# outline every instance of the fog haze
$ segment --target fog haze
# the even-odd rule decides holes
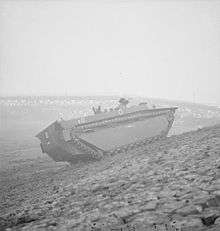
[[[66,95],[128,94],[152,97],[220,104],[220,1],[76,1],[9,1],[1,0],[0,5],[0,95]]]

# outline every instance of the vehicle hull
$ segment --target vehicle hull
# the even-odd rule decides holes
[[[174,121],[174,115],[176,108],[163,108],[159,109],[138,110],[130,112],[128,110],[127,113],[111,116],[105,115],[98,119],[95,117],[86,121],[86,118],[79,123],[68,127],[57,121],[52,124],[36,136],[41,140],[42,152],[46,153],[55,161],[65,161],[75,163],[82,161],[84,162],[102,158],[105,155],[128,151],[131,149],[137,148],[141,146],[146,145],[152,141],[166,137]],[[72,123],[73,125],[73,121],[69,121]]]

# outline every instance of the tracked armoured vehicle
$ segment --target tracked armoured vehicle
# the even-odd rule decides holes
[[[134,149],[166,136],[168,133],[173,123],[176,107],[162,108],[149,108],[145,102],[135,106],[127,107],[128,99],[120,98],[118,107],[109,110],[101,111],[101,107],[95,108],[93,106],[94,115],[68,120],[63,120],[55,121],[35,136],[41,140],[40,145],[43,153],[47,153],[54,161],[65,161],[75,163],[82,161],[96,160],[101,158],[106,155],[112,155],[121,152],[126,152],[132,149]]]

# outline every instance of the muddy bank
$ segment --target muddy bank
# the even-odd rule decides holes
[[[220,230],[220,126],[214,126],[176,136],[170,137],[129,153],[116,155],[111,158],[106,158],[98,162],[73,166],[54,163],[45,157],[40,157],[34,162],[21,162],[13,168],[1,170],[1,214],[0,223],[3,230],[7,227],[11,230],[167,230],[172,230],[171,226],[184,230]]]

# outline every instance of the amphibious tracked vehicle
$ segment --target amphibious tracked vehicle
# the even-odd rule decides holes
[[[93,115],[86,116],[69,120],[65,120],[61,119],[54,122],[40,132],[35,136],[41,140],[40,145],[43,153],[47,153],[54,161],[65,161],[75,163],[79,161],[85,161],[101,159],[104,155],[112,155],[121,152],[126,152],[132,149],[134,149],[166,136],[168,133],[174,121],[174,114],[177,107],[156,108],[154,107],[150,109],[147,103],[142,103],[129,107],[127,106],[129,102],[124,98],[120,98],[118,107],[108,110],[102,111],[100,105],[97,109],[93,107]]]

